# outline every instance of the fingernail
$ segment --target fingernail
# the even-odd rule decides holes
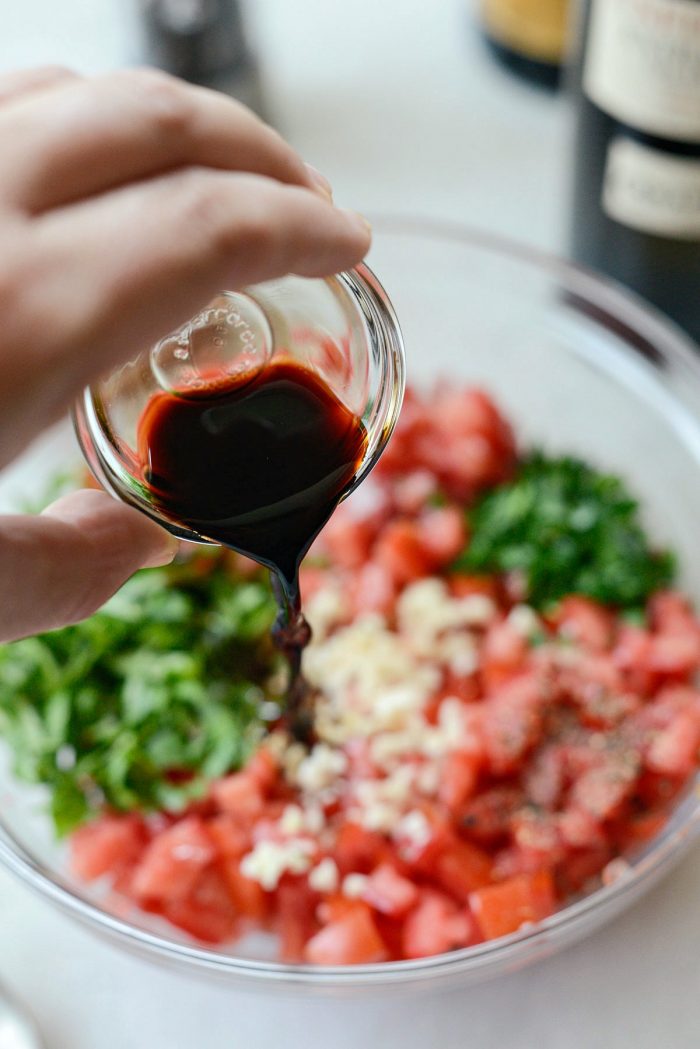
[[[160,543],[146,562],[143,567],[150,568],[161,567],[171,563],[177,554],[179,549],[179,541],[169,532],[162,530]]]
[[[366,235],[372,235],[372,227],[369,221],[361,213],[347,209],[339,209],[345,216],[352,225]]]
[[[318,192],[319,192],[330,201],[332,201],[332,188],[330,182],[315,168],[311,164],[306,164],[307,170]]]

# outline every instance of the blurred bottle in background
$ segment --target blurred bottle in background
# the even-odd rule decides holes
[[[480,16],[484,35],[490,48],[499,61],[512,71],[531,82],[552,89],[559,86],[568,37],[569,0],[481,0]]]
[[[146,62],[191,82],[221,91],[235,97],[264,117],[265,107],[259,67],[247,40],[243,14],[239,0],[139,0],[144,32]]]
[[[572,244],[573,257],[622,281],[670,315],[696,339],[700,341],[700,0],[586,0],[583,6],[579,53],[573,71],[577,110],[575,143]]]

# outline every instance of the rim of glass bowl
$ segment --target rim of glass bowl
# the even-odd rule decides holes
[[[59,882],[29,853],[0,820],[0,862],[29,886],[93,929],[141,953],[183,967],[257,985],[285,984],[303,989],[324,988],[355,990],[450,977],[514,965],[525,960],[538,947],[545,954],[549,945],[564,941],[597,914],[602,917],[665,873],[700,834],[700,803],[690,795],[678,804],[689,812],[677,813],[676,819],[633,861],[626,875],[570,904],[541,923],[497,940],[423,959],[347,967],[290,965],[237,958],[199,947],[166,940],[107,913]],[[450,240],[512,259],[551,275],[564,287],[600,310],[619,329],[620,324],[642,343],[652,346],[669,367],[687,376],[690,384],[696,386],[700,404],[700,359],[693,353],[693,342],[664,317],[624,289],[580,267],[549,254],[513,242],[505,238],[454,223],[394,215],[380,217],[374,221],[375,231],[389,235],[410,235],[436,240]],[[377,294],[377,281],[373,281],[373,294]]]
[[[366,329],[370,356],[370,371],[376,373],[377,383],[373,391],[369,419],[364,419],[369,437],[367,449],[358,473],[342,497],[342,502],[361,483],[377,462],[393,431],[399,416],[405,388],[405,356],[400,326],[391,302],[381,283],[366,264],[360,264],[353,270],[337,274],[335,278],[347,293]],[[104,416],[99,393],[89,385],[83,391],[73,407],[74,428],[83,454],[94,476],[110,494],[132,505],[182,539],[210,545],[217,544],[172,520],[149,501],[146,495],[134,483],[134,479],[118,453],[115,440],[110,440],[101,420]]]

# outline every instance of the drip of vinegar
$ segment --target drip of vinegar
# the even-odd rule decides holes
[[[270,569],[279,612],[272,635],[289,662],[291,674],[287,718],[301,735],[306,730],[302,708],[308,693],[301,674],[301,654],[311,635],[301,610],[298,567],[311,544],[332,513],[363,462],[368,434],[361,420],[343,404],[319,375],[290,358],[277,358],[257,372],[223,378],[182,392],[159,391],[150,398],[139,421],[138,446],[144,480],[156,505],[173,520],[205,537],[247,555]]]

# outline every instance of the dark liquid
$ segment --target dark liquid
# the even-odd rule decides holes
[[[239,551],[270,568],[279,610],[273,636],[290,663],[289,718],[297,716],[306,695],[300,673],[301,653],[311,634],[301,612],[298,576],[300,562],[357,472],[366,450],[366,431],[360,419],[344,406],[320,377],[292,360],[276,360],[253,376],[212,381],[211,385],[187,394],[157,393],[148,401],[139,423],[138,445],[144,476],[156,504],[171,518],[203,536]]]

